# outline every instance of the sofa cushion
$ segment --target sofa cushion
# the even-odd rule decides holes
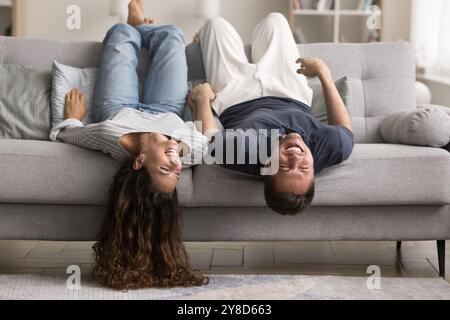
[[[429,108],[422,108],[412,111],[396,113],[389,116],[384,119],[381,126],[381,132],[383,137],[386,142],[404,144],[437,147],[444,147],[450,143],[450,115],[440,109],[431,107]]]
[[[93,106],[94,94],[96,82],[97,68],[78,68],[64,65],[56,61],[53,63],[52,74],[52,93],[51,98],[52,120],[52,128],[57,125],[65,119],[64,115],[65,107],[65,97],[72,89],[77,88],[85,95],[87,114],[83,121],[85,125],[93,123]]]
[[[120,164],[108,156],[100,152],[91,151],[68,144],[40,141],[14,140],[0,140],[0,203],[91,205],[106,205],[109,186],[115,173],[119,168]],[[185,169],[178,187],[179,198],[182,205],[191,203],[193,186],[191,169]]]
[[[8,65],[0,65],[0,139],[49,140],[50,124],[50,105],[51,83],[51,74],[41,68],[33,68],[10,64]]]
[[[313,206],[350,206],[373,205],[435,205],[450,204],[450,154],[443,149],[383,144],[356,144],[352,155],[349,160],[339,165],[326,169],[316,179],[316,195]],[[253,177],[238,173],[216,166],[199,166],[194,169],[194,203],[203,206],[252,207],[264,206],[263,181],[257,177]]]

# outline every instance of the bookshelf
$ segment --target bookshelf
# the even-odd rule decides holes
[[[10,35],[11,31],[12,1],[13,0],[0,0],[0,35]]]
[[[381,22],[381,29],[372,31],[367,28],[367,21],[374,12],[363,8],[363,4],[364,0],[300,0],[306,8],[298,8],[298,0],[290,0],[289,17],[290,24],[298,42],[303,43],[326,42],[332,42],[336,43],[345,42],[353,42],[360,43],[383,40],[383,14],[384,0],[374,0],[373,4],[380,7],[379,18]],[[318,10],[316,7],[317,3],[321,1],[330,1],[327,5]]]

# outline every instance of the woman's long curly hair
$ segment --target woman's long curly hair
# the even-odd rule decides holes
[[[119,290],[136,289],[152,287],[200,286],[208,283],[208,278],[191,269],[188,256],[181,238],[181,228],[182,220],[176,190],[170,194],[165,194],[155,191],[152,187],[152,180],[145,168],[139,171],[133,170],[133,159],[124,164],[115,176],[109,192],[109,199],[106,216],[98,236],[98,240],[93,246],[96,263],[93,273],[94,278],[104,285]]]

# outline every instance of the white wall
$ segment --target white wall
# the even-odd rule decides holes
[[[411,12],[412,6],[412,0],[384,0],[384,41],[396,41],[402,39],[408,41],[410,40]]]
[[[71,40],[102,40],[109,27],[118,22],[117,18],[109,17],[110,0],[23,0],[23,36],[51,38]],[[272,11],[277,11],[287,14],[289,0],[222,0],[221,9],[221,15],[232,22],[241,34],[245,42],[251,41],[252,30],[259,20]],[[145,0],[146,16],[155,18],[157,24],[178,24],[185,32],[189,42],[204,22],[195,16],[198,11],[198,0]],[[80,5],[82,16],[82,30],[69,30],[65,27],[67,18],[66,9],[71,4]]]

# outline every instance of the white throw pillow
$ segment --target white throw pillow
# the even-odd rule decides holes
[[[52,127],[54,127],[62,121],[64,120],[65,95],[75,88],[79,88],[85,96],[87,108],[87,114],[83,122],[85,125],[93,123],[93,109],[95,85],[97,70],[97,68],[88,68],[82,69],[64,65],[55,61],[54,62],[52,68],[52,93],[51,98],[52,120]]]

